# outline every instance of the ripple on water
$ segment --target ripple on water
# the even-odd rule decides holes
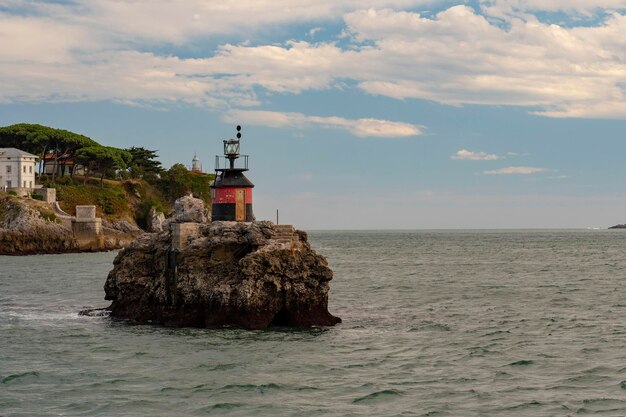
[[[9,384],[15,382],[22,383],[26,383],[30,382],[34,379],[38,378],[40,374],[36,371],[29,371],[24,373],[12,374],[5,377],[0,376],[0,384]]]
[[[401,396],[402,394],[401,392],[393,389],[387,389],[385,390],[377,391],[369,394],[362,397],[359,397],[353,400],[353,404],[366,404],[364,405],[381,402],[393,401],[395,397]]]
[[[520,361],[516,361],[509,364],[509,366],[526,366],[533,365],[535,361],[531,360],[518,360]]]
[[[273,390],[279,390],[283,387],[281,385],[274,383],[270,383],[266,384],[258,384],[260,385],[252,384],[228,384],[220,388],[220,390],[225,391],[245,391],[243,392],[255,391],[262,394],[268,391]]]
[[[106,307],[102,287],[116,253],[23,258],[2,258],[0,288],[0,415],[87,415],[97,417],[115,415],[244,415],[449,416],[526,416],[539,417],[581,414],[625,416],[626,371],[623,346],[626,281],[617,270],[624,270],[626,235],[576,231],[400,232],[311,232],[312,246],[322,247],[334,272],[330,295],[330,310],[345,319],[341,325],[330,329],[249,331],[238,329],[174,329],[77,315],[85,306]]]
[[[207,412],[231,410],[236,409],[242,407],[243,404],[239,403],[235,403],[221,402],[222,403],[218,403],[205,406],[196,409],[195,411],[200,412]]]

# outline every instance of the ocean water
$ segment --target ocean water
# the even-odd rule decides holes
[[[622,231],[579,231],[468,231],[310,232],[313,247],[326,256],[335,272],[330,294],[330,311],[345,320],[337,327],[300,330],[277,328],[265,331],[178,329],[118,322],[105,317],[79,317],[82,308],[107,306],[102,287],[116,253],[0,257],[0,416],[193,416],[216,415],[241,416],[509,416],[626,415],[626,233]]]

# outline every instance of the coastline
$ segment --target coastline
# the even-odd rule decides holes
[[[0,196],[0,255],[17,256],[22,256],[42,254],[54,254],[109,251],[123,248],[145,232],[123,221],[117,223],[105,222],[102,226],[98,237],[98,245],[83,245],[70,227],[62,223],[56,216],[54,211],[48,204],[35,200],[24,199],[12,196]]]

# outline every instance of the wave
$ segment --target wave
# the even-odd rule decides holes
[[[26,372],[17,374],[12,374],[7,376],[0,379],[0,384],[7,384],[19,379],[33,376],[34,377],[39,377],[39,373],[35,371],[28,371],[30,372]]]
[[[400,396],[403,394],[397,390],[391,389],[386,389],[388,390],[383,390],[372,393],[365,396],[354,399],[352,402],[356,404],[361,403],[375,401],[383,399],[392,399],[395,397]]]

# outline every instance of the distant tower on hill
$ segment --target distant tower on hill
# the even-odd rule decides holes
[[[199,158],[198,158],[197,154],[194,154],[194,158],[192,160],[192,166],[191,170],[192,172],[201,173],[202,171],[202,165]]]
[[[250,222],[254,220],[252,208],[252,188],[255,186],[246,177],[243,172],[248,171],[248,155],[239,155],[240,150],[241,126],[237,126],[237,139],[232,139],[224,140],[224,156],[216,156],[216,164],[215,166],[216,178],[212,186],[212,221],[237,221]],[[235,161],[240,157],[243,159],[240,167],[235,167]]]

